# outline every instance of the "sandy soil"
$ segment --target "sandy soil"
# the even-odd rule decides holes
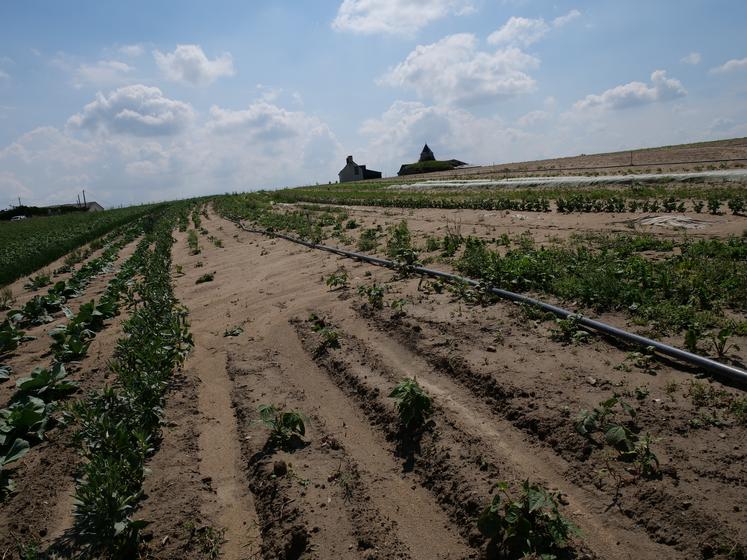
[[[742,444],[746,429],[729,420],[719,427],[692,429],[687,421],[704,411],[693,406],[686,394],[695,374],[661,362],[653,372],[616,370],[630,350],[599,340],[583,346],[564,346],[549,339],[550,323],[528,322],[510,303],[470,309],[444,295],[419,292],[416,279],[395,280],[392,272],[242,232],[215,216],[204,225],[225,244],[218,249],[201,236],[201,255],[189,255],[182,235],[175,249],[175,264],[183,265],[185,275],[177,280],[178,293],[190,310],[198,346],[184,373],[195,380],[188,418],[197,417],[197,444],[189,452],[196,462],[189,501],[200,523],[225,530],[225,558],[246,558],[257,552],[264,558],[479,558],[486,544],[473,524],[495,481],[537,480],[563,493],[564,513],[582,528],[583,537],[576,546],[578,558],[690,558],[718,556],[718,547],[746,541],[747,518],[739,505],[747,496]],[[638,409],[641,430],[652,433],[663,473],[660,479],[638,481],[617,464],[605,475],[611,459],[573,432],[572,419],[580,409],[594,406],[615,392],[630,392],[638,386],[649,391],[641,400],[629,397]],[[403,445],[389,391],[402,376],[415,375],[437,404],[433,422],[416,446]],[[291,453],[266,447],[268,431],[258,422],[257,406],[270,403],[304,412],[309,422],[304,444]],[[404,297],[411,301],[404,315],[369,309],[354,290],[375,280],[388,285],[387,300]],[[318,353],[319,338],[306,319],[313,312],[326,318],[340,334],[341,349]],[[437,231],[450,211],[415,211],[407,222]],[[187,550],[190,536],[173,524],[168,541],[156,557]],[[568,221],[557,225],[539,222],[532,233],[574,231],[587,216],[555,216]],[[322,278],[344,266],[351,278],[351,288],[329,291]],[[460,211],[473,227],[520,227],[494,224]],[[195,286],[194,281],[205,272],[215,272],[215,281]],[[167,504],[150,503],[143,510],[166,513]],[[395,223],[400,217],[381,213],[371,220]],[[223,332],[239,325],[244,329],[238,337],[223,337]],[[152,527],[155,543],[163,533],[157,522]],[[723,231],[733,227],[726,220],[715,224]],[[219,465],[209,457],[216,452],[223,458]]]
[[[551,321],[529,320],[516,306],[502,301],[487,307],[471,307],[428,289],[415,278],[398,278],[393,272],[243,231],[211,213],[202,225],[224,245],[219,248],[200,235],[201,254],[189,254],[185,233],[175,233],[174,278],[177,296],[188,307],[196,348],[169,390],[162,445],[150,462],[145,498],[136,516],[150,521],[146,535],[147,554],[153,558],[211,559],[209,541],[222,543],[222,558],[382,558],[484,558],[487,544],[474,523],[497,481],[507,480],[514,489],[527,477],[561,493],[562,510],[583,532],[573,545],[573,558],[650,559],[726,558],[736,545],[747,545],[747,472],[744,443],[747,432],[724,408],[721,400],[741,392],[698,377],[698,373],[662,360],[645,369],[630,365],[629,349],[597,338],[587,344],[565,345],[550,339]],[[444,233],[445,221],[461,222],[462,233],[490,236],[529,230],[537,240],[581,231],[627,231],[624,215],[560,215],[431,210],[403,212],[356,207],[350,214],[365,226],[394,224],[405,216],[420,241],[427,234]],[[650,434],[662,469],[652,480],[634,476],[603,447],[591,444],[573,430],[573,420],[580,409],[593,407],[618,392],[638,410],[636,430]],[[414,376],[434,400],[434,415],[424,430],[415,436],[402,434],[389,392],[404,376]],[[260,423],[257,408],[266,403],[305,414],[307,432],[292,450],[282,451],[268,444],[269,430]],[[386,286],[385,302],[406,298],[404,312],[372,308],[356,291],[376,281]],[[714,225],[687,235],[742,233],[745,218],[707,217]],[[320,349],[321,340],[308,318],[313,312],[339,333],[340,348]],[[694,382],[715,390],[722,397],[696,407],[688,393]],[[60,473],[29,472],[25,478],[70,480],[72,455],[64,455]],[[330,290],[323,279],[342,267],[349,273],[349,287]],[[27,529],[26,534],[58,534],[67,524],[44,521]],[[0,525],[0,543],[6,545],[21,526]],[[47,512],[63,512],[68,505],[53,497]],[[46,499],[39,493],[26,507],[41,509]],[[708,416],[719,420],[696,427],[692,421]],[[195,284],[205,272],[215,272],[213,281]],[[25,517],[17,505],[2,512]]]

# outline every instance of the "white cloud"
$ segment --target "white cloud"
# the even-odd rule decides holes
[[[143,55],[146,49],[140,44],[133,44],[131,45],[123,45],[118,49],[119,53],[129,57],[138,57]]]
[[[452,14],[460,15],[472,12],[474,8],[472,2],[468,0],[422,0],[415,2],[408,0],[344,0],[340,6],[331,27],[336,30],[364,34],[375,34],[379,33],[404,35],[416,32],[430,23]]]
[[[5,81],[9,81],[10,79],[10,75],[1,69],[0,70],[0,82]]]
[[[208,85],[221,77],[235,75],[231,53],[224,53],[213,60],[209,60],[199,45],[178,45],[173,53],[163,53],[157,50],[152,53],[159,68],[167,79],[197,85]]]
[[[559,28],[567,24],[581,16],[581,12],[576,9],[571,9],[567,14],[560,16],[556,17],[552,22],[554,27]]]
[[[533,91],[535,87],[535,80],[526,73],[528,69],[538,67],[539,60],[515,47],[500,49],[494,52],[478,51],[476,38],[473,34],[463,33],[448,36],[433,44],[416,47],[405,60],[390,70],[378,80],[378,84],[414,90],[419,96],[431,98],[440,103],[470,105],[497,99],[502,99]]]
[[[517,124],[521,127],[532,127],[542,123],[548,120],[551,114],[547,111],[541,110],[535,110],[525,114],[517,119]]]
[[[575,9],[566,14],[556,18],[549,24],[542,18],[535,19],[520,17],[512,17],[500,28],[488,36],[488,43],[496,45],[501,44],[528,46],[538,41],[543,37],[553,28],[559,28],[564,26],[580,16],[581,12]]]
[[[711,73],[726,73],[734,71],[739,70],[747,69],[747,57],[740,59],[732,59],[717,67],[711,69]]]
[[[75,72],[74,79],[74,85],[79,88],[87,85],[91,85],[97,87],[102,87],[120,84],[126,82],[129,74],[135,71],[133,67],[125,63],[114,60],[101,60],[93,64],[80,64]]]
[[[85,106],[82,112],[71,117],[68,121],[68,125],[74,128],[113,134],[130,134],[136,136],[152,136],[176,134],[184,130],[194,117],[194,112],[189,104],[165,97],[159,88],[139,84],[120,88],[107,95],[98,92],[95,100]]]
[[[686,64],[695,65],[699,64],[703,58],[699,52],[691,52],[686,56],[681,59],[681,62]]]
[[[324,182],[335,179],[345,155],[337,140],[326,124],[317,117],[259,100],[240,111],[216,106],[201,121],[187,104],[167,98],[156,88],[130,86],[105,95],[99,95],[79,113],[70,118],[64,131],[51,127],[40,128],[23,135],[0,151],[0,188],[31,203],[46,204],[75,200],[75,194],[85,188],[90,197],[106,205],[180,198],[202,194]]]
[[[685,96],[687,92],[679,80],[667,77],[665,70],[656,70],[651,75],[651,85],[635,81],[609,89],[600,94],[591,94],[574,104],[574,110],[581,111],[597,108],[606,109],[622,109],[635,106],[670,100]]]

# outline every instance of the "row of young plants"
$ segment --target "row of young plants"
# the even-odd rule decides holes
[[[163,206],[146,205],[98,212],[65,214],[67,215],[34,218],[17,222],[0,222],[0,286],[8,284],[21,277],[38,270],[71,251],[116,229],[149,214]]]
[[[120,271],[110,282],[98,303],[93,300],[81,306],[77,313],[70,312],[67,308],[63,308],[68,319],[67,323],[56,327],[49,333],[53,340],[50,349],[54,359],[49,367],[36,367],[29,376],[16,379],[16,389],[8,407],[0,410],[0,498],[14,490],[14,485],[5,467],[15,462],[25,455],[33,445],[42,441],[46,431],[59,422],[60,401],[78,388],[77,383],[70,381],[64,363],[84,358],[91,343],[97,332],[103,329],[106,321],[118,314],[120,301],[128,292],[130,282],[140,267],[144,253],[147,249],[147,241],[143,239],[135,252],[123,265]],[[4,379],[8,379],[11,372],[10,367],[3,366]]]
[[[565,213],[574,212],[702,212],[706,210],[712,214],[724,213],[727,207],[733,214],[743,214],[747,206],[745,190],[741,186],[707,188],[701,187],[675,188],[660,186],[635,186],[623,188],[574,189],[569,195],[569,189],[538,188],[532,189],[496,189],[487,195],[484,190],[466,190],[418,192],[360,186],[348,187],[319,187],[280,190],[264,195],[274,201],[292,203],[300,202],[341,205],[362,205],[386,207],[498,210],[545,212],[551,211],[553,200],[557,212]]]
[[[60,280],[50,287],[45,295],[35,295],[20,308],[10,310],[6,315],[5,319],[0,325],[0,355],[15,350],[22,341],[26,339],[23,329],[37,325],[45,324],[54,321],[53,314],[64,310],[65,303],[72,299],[81,296],[94,277],[102,273],[118,258],[119,252],[123,247],[134,240],[142,232],[142,224],[139,222],[125,230],[120,236],[116,236],[106,247],[100,256],[87,262],[67,280]]]
[[[146,461],[153,454],[159,443],[164,402],[169,379],[175,369],[182,364],[192,344],[186,317],[188,312],[175,299],[170,276],[172,238],[171,227],[172,216],[166,215],[147,237],[153,246],[144,253],[140,279],[133,289],[137,295],[130,318],[123,324],[124,336],[119,340],[110,367],[117,377],[114,386],[93,392],[68,409],[68,421],[76,425],[75,439],[85,460],[75,493],[75,522],[73,530],[77,546],[85,553],[96,557],[133,558],[138,545],[140,530],[146,525],[145,521],[133,519],[133,513],[142,497]]]
[[[488,550],[508,558],[532,556],[550,559],[557,558],[568,552],[567,545],[572,538],[580,533],[576,527],[561,514],[558,492],[552,492],[540,484],[524,480],[516,492],[512,492],[508,483],[504,481],[498,482],[493,489],[492,496],[475,521],[476,527],[489,541]],[[388,396],[392,399],[399,421],[399,436],[408,440],[419,440],[423,433],[435,428],[431,418],[435,411],[433,400],[415,378],[405,377],[393,387]],[[273,406],[262,406],[260,410],[260,419],[271,429],[270,442],[280,446],[304,435],[303,415],[297,411],[285,411]],[[328,321],[313,312],[308,319],[311,329],[319,335],[320,340],[315,352],[316,358],[341,346],[339,333]],[[358,292],[368,293],[371,302],[371,292],[365,289]]]

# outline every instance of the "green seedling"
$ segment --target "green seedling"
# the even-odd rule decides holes
[[[66,379],[68,375],[62,363],[58,363],[50,368],[46,368],[38,367],[34,369],[29,377],[24,377],[17,380],[16,384],[18,391],[17,393],[20,397],[28,395],[37,397],[48,403],[57,400],[62,397],[77,390],[78,384]]]
[[[358,295],[367,297],[370,306],[375,309],[382,309],[384,304],[383,299],[385,291],[385,287],[377,284],[374,284],[370,286],[360,286],[358,289]]]
[[[719,358],[724,358],[730,350],[740,351],[740,347],[733,343],[728,342],[730,338],[735,334],[732,328],[721,328],[717,333],[710,333],[709,336],[710,336],[713,349]]]
[[[432,402],[430,397],[417,382],[416,378],[405,378],[393,389],[389,397],[395,400],[395,407],[398,413],[403,426],[408,429],[417,428],[421,427],[432,413]]]
[[[346,270],[342,269],[337,272],[329,275],[325,281],[326,285],[332,289],[342,288],[346,288],[348,285],[348,275]]]
[[[564,319],[558,318],[554,321],[557,328],[551,330],[551,338],[556,341],[567,343],[579,344],[589,342],[591,334],[579,325],[579,316],[575,315],[570,315]]]
[[[28,282],[23,286],[27,289],[32,291],[36,291],[51,284],[51,276],[46,273],[41,273],[37,275],[30,277]]]
[[[513,497],[509,492],[508,482],[500,482],[495,486],[498,491],[478,518],[477,525],[481,533],[491,540],[491,545],[497,549],[502,557],[518,558],[531,556],[548,560],[554,560],[561,555],[572,537],[581,533],[572,523],[562,516],[559,510],[559,494],[551,492],[542,486],[524,481],[518,497]]]
[[[215,276],[215,272],[210,272],[212,273],[206,273],[200,276],[195,282],[195,284],[200,284],[204,283],[211,282],[213,281]]]
[[[283,448],[287,447],[293,439],[305,436],[305,418],[300,412],[294,411],[284,411],[273,405],[260,405],[258,409],[261,421],[271,432],[269,438],[270,444]]]
[[[0,365],[0,382],[3,382],[9,380],[12,369],[10,366],[6,365]]]

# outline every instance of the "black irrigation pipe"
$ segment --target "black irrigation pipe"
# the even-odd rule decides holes
[[[644,347],[653,347],[657,352],[704,369],[722,379],[747,389],[747,371],[665,344],[577,314],[565,309],[524,295],[493,287],[489,287],[490,292],[503,299],[536,307],[565,319],[572,316],[577,318],[578,324],[603,334]],[[322,250],[345,257],[393,269],[402,269],[402,264],[393,261],[307,241],[281,233],[258,229],[248,228],[239,221],[234,220],[237,226],[245,231],[279,238],[311,248]],[[480,281],[449,273],[418,266],[409,266],[408,270],[417,274],[444,279],[450,282],[463,283],[473,286],[480,286]]]

